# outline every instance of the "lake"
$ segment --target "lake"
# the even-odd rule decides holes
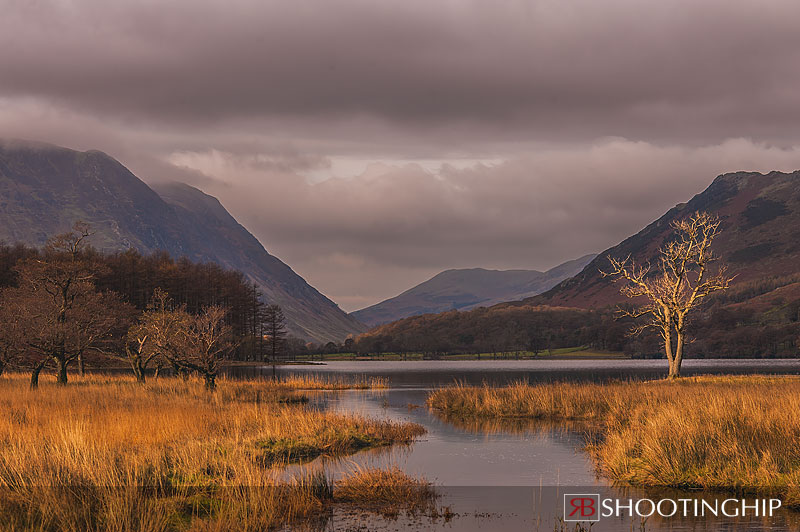
[[[423,476],[434,483],[441,496],[437,505],[446,506],[456,515],[451,519],[401,516],[392,520],[360,512],[354,514],[339,510],[321,529],[357,531],[376,530],[456,530],[551,531],[563,510],[563,493],[587,493],[624,499],[701,498],[709,501],[726,499],[726,494],[637,489],[611,486],[608,480],[597,475],[584,449],[587,430],[578,424],[562,425],[528,422],[468,423],[443,420],[424,406],[427,394],[432,388],[457,382],[500,385],[520,380],[540,382],[662,378],[666,373],[666,362],[651,360],[531,360],[523,361],[471,361],[331,362],[323,365],[281,366],[279,375],[307,373],[340,377],[377,376],[389,378],[390,386],[387,390],[312,393],[312,408],[361,414],[375,418],[410,421],[423,425],[429,432],[411,446],[364,451],[339,460],[320,458],[306,465],[289,468],[287,475],[297,474],[302,468],[324,468],[333,475],[359,467],[396,465],[413,476]],[[725,531],[752,530],[797,530],[800,526],[800,514],[781,510],[773,518],[650,518],[644,525],[645,530],[702,530]],[[686,360],[683,374],[800,374],[800,360]],[[604,518],[592,530],[642,530],[641,520]],[[243,377],[272,376],[271,367],[229,368],[230,375]]]
[[[663,378],[667,373],[667,360],[591,359],[555,360],[386,361],[339,361],[301,365],[278,366],[277,375],[298,374],[317,374],[323,376],[358,376],[387,377],[394,388],[428,388],[462,382],[469,384],[480,384],[484,382],[494,385],[501,385],[520,380],[526,380],[530,382],[585,381],[601,382],[616,379],[650,379]],[[703,374],[800,374],[800,359],[714,359],[694,360],[684,360],[682,371],[683,376]],[[226,367],[226,374],[236,377],[272,377],[272,366],[253,366]]]

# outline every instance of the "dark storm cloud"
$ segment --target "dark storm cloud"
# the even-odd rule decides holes
[[[200,1],[8,0],[0,17],[0,137],[21,137],[111,153],[146,180],[185,180],[215,195],[275,253],[349,310],[390,296],[448,267],[543,268],[611,245],[705,187],[720,172],[735,170],[789,170],[800,167],[800,47],[800,3],[792,1],[680,0],[659,3],[636,0],[471,0]]]
[[[524,134],[532,138],[593,138],[600,135],[658,138],[667,135],[715,136],[736,128],[739,135],[784,135],[800,117],[800,99],[795,89],[800,75],[800,3],[784,1],[742,2],[724,0],[659,2],[623,1],[421,1],[392,2],[368,0],[271,2],[237,0],[230,2],[114,2],[90,1],[13,2],[3,13],[0,91],[8,95],[36,95],[90,110],[124,116],[129,119],[208,124],[220,120],[271,118],[315,121],[362,114],[402,124],[437,127],[444,122],[493,125],[492,135]],[[469,127],[461,133],[481,134]]]

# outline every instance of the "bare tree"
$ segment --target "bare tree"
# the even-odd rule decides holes
[[[19,334],[27,353],[29,366],[32,371],[31,388],[38,387],[38,375],[49,361],[54,362],[57,370],[57,383],[67,384],[67,366],[91,351],[105,353],[117,330],[124,323],[129,309],[113,293],[98,293],[92,282],[99,266],[85,250],[85,240],[90,235],[88,225],[77,223],[73,231],[49,240],[42,255],[22,261],[17,267],[19,274],[19,287],[6,289],[5,297],[19,317]]]
[[[26,285],[6,289],[3,295],[5,312],[15,314],[16,320],[13,328],[7,329],[4,334],[12,334],[19,365],[31,370],[31,388],[37,388],[39,373],[51,362],[55,364],[58,384],[67,384],[67,367],[84,355],[90,353],[105,355],[113,351],[116,341],[124,332],[124,326],[130,312],[129,307],[121,302],[114,293],[97,293],[89,283],[80,283],[69,292],[72,298],[65,313],[59,300],[43,290],[38,290]]]
[[[204,379],[207,390],[211,391],[215,390],[216,380],[221,362],[234,348],[231,327],[224,323],[226,312],[223,308],[216,306],[205,307],[200,315],[193,318],[191,325],[183,334],[183,354],[177,361],[180,366],[199,373]]]
[[[711,249],[711,245],[720,232],[720,221],[717,217],[704,212],[698,212],[689,217],[672,223],[675,234],[673,239],[659,249],[658,266],[652,270],[650,263],[638,267],[629,256],[623,260],[610,258],[611,270],[602,274],[625,283],[620,290],[626,297],[646,300],[645,304],[632,310],[619,310],[622,315],[634,318],[648,318],[633,328],[632,334],[638,334],[649,328],[655,328],[660,334],[669,366],[669,378],[679,378],[686,340],[687,315],[711,293],[727,289],[733,278],[726,275],[726,268],[723,264],[712,274],[709,270],[710,265],[717,260]]]
[[[269,353],[273,366],[281,354],[282,355],[285,347],[287,332],[285,323],[286,323],[285,317],[280,306],[275,304],[270,304],[264,310],[264,316],[265,332],[267,336]]]
[[[16,295],[18,299],[26,302],[22,310],[31,314],[29,318],[39,318],[35,325],[40,334],[27,334],[29,346],[44,358],[51,358],[56,362],[58,384],[67,384],[67,364],[83,354],[69,353],[67,335],[74,330],[69,318],[77,300],[94,291],[91,282],[95,273],[81,255],[87,239],[91,234],[88,225],[78,221],[71,232],[58,235],[48,241],[42,257],[35,257],[23,262],[17,267],[20,278],[20,289]],[[38,386],[38,373],[46,362],[38,361],[34,366],[34,377],[31,381],[31,388]]]
[[[138,322],[131,326],[128,332],[126,340],[125,353],[138,382],[145,384],[147,367],[152,361],[162,359],[174,361],[180,358],[182,346],[178,340],[189,326],[191,318],[182,308],[174,309],[167,293],[157,287],[147,309],[140,316]],[[177,362],[172,364],[177,367]]]
[[[198,316],[193,316],[186,312],[185,307],[172,308],[172,303],[166,292],[156,289],[150,308],[142,314],[138,323],[129,329],[126,353],[139,382],[145,382],[145,370],[150,361],[157,359],[166,359],[178,373],[195,372],[203,377],[208,390],[213,391],[216,386],[216,380],[221,362],[235,347],[231,327],[225,323],[226,310],[217,306],[207,306]]]

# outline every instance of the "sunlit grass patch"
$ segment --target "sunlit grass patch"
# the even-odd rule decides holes
[[[436,495],[433,486],[425,480],[411,477],[396,467],[388,469],[369,468],[357,469],[351,474],[336,482],[333,494],[336,500],[374,508],[387,515],[396,515],[401,508],[411,512],[423,511],[428,512],[433,511]]]
[[[383,389],[388,388],[389,382],[387,378],[383,377],[368,377],[364,376],[351,378],[347,378],[334,376],[324,376],[313,374],[308,375],[302,374],[296,374],[285,377],[280,380],[274,382],[273,386],[296,390],[334,390],[357,389],[365,390],[370,389]]]
[[[459,385],[432,391],[427,405],[447,415],[465,418],[498,419],[528,418],[550,420],[580,420],[592,423],[599,431],[599,438],[588,447],[600,470],[611,478],[639,485],[718,489],[781,495],[787,505],[800,506],[800,380],[793,376],[715,376],[684,378],[676,381],[620,382],[605,384],[583,384],[567,383],[530,385],[523,382],[500,388]]]
[[[286,400],[299,396],[285,384],[274,385],[267,381],[244,382],[220,379],[216,393],[208,393],[199,379],[155,378],[142,387],[127,377],[95,376],[75,379],[67,386],[58,386],[45,379],[37,392],[28,390],[27,376],[11,374],[0,380],[0,530],[263,530],[294,519],[325,514],[328,503],[317,488],[306,482],[286,483],[280,476],[280,469],[287,462],[320,455],[341,456],[363,448],[411,442],[425,430],[418,425],[320,411]]]

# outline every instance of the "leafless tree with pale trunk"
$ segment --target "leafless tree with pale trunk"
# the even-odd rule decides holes
[[[633,300],[645,300],[644,304],[632,310],[620,309],[621,315],[636,319],[647,318],[632,329],[632,334],[639,334],[650,328],[656,329],[661,336],[669,368],[668,379],[679,378],[686,342],[687,316],[711,294],[728,288],[733,277],[728,276],[726,266],[720,264],[712,274],[710,267],[717,259],[711,248],[714,239],[719,235],[721,222],[718,217],[704,212],[698,212],[688,217],[673,222],[674,238],[659,249],[657,268],[651,268],[651,264],[636,265],[630,256],[622,260],[609,257],[611,269],[601,274],[623,283],[620,292]]]

